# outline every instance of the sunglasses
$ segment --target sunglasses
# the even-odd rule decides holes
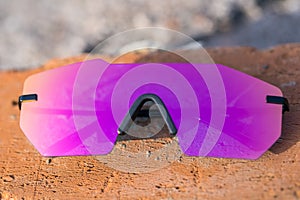
[[[162,63],[146,63],[110,64],[100,59],[94,59],[61,67],[32,75],[25,80],[23,91],[23,95],[19,97],[20,119],[20,126],[27,137],[37,150],[44,156],[104,155],[111,152],[119,134],[130,133],[129,128],[138,116],[149,116],[149,112],[142,109],[146,102],[152,102],[164,121],[171,135],[177,137],[179,145],[183,153],[189,156],[203,156],[227,158],[256,159],[269,149],[279,138],[281,134],[282,113],[289,110],[288,100],[284,98],[279,88],[255,78],[220,64]]]

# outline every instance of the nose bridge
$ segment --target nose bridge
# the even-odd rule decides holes
[[[129,110],[118,129],[119,134],[120,133],[124,133],[128,130],[132,123],[134,121],[142,107],[147,101],[151,101],[158,106],[159,111],[165,122],[171,135],[175,135],[177,133],[177,129],[165,105],[161,99],[160,98],[160,97],[155,94],[148,93],[150,94],[144,94],[138,97],[134,103],[132,105]]]

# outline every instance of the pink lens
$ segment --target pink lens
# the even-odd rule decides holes
[[[29,77],[24,84],[24,94],[38,94],[38,100],[34,102],[24,102],[22,105],[20,125],[25,134],[42,155],[49,156],[84,155],[99,155],[109,153],[113,148],[118,134],[117,131],[130,109],[141,96],[149,94],[159,97],[172,123],[176,129],[180,147],[185,154],[192,156],[207,156],[254,159],[261,155],[280,137],[281,129],[282,105],[267,103],[266,99],[267,95],[281,97],[282,93],[278,88],[252,77],[222,65],[170,63],[124,64],[110,64],[98,59],[74,64],[40,73]]]

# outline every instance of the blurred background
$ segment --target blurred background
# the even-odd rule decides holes
[[[112,35],[133,28],[155,26],[170,28],[186,34],[198,41],[205,47],[228,46],[251,46],[263,49],[280,44],[300,41],[300,0],[177,0],[171,1],[153,0],[149,1],[119,0],[91,0],[87,1],[81,0],[66,0],[62,1],[56,0],[0,0],[0,70],[33,68],[52,58],[72,56],[90,52],[95,45]],[[183,41],[182,45],[189,46]]]

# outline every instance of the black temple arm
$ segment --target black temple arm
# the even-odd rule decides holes
[[[283,106],[283,113],[287,111],[290,111],[289,107],[289,103],[287,98],[276,96],[271,96],[267,95],[266,99],[267,103],[278,104],[282,104]]]
[[[21,95],[19,98],[18,102],[19,110],[21,110],[22,104],[22,102],[27,101],[37,101],[38,99],[38,95],[36,94],[28,94],[26,95]]]

